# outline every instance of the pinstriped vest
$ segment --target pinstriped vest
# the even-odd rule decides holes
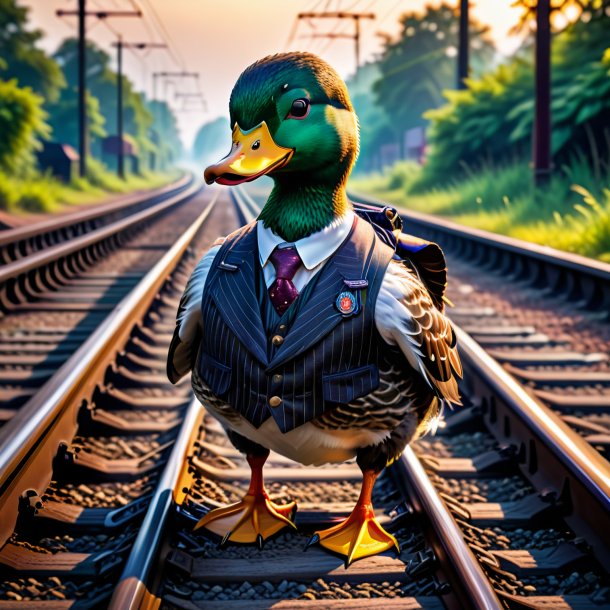
[[[379,365],[383,343],[374,323],[375,302],[387,267],[394,252],[379,239],[369,223],[356,217],[350,234],[318,274],[315,284],[306,301],[300,303],[297,315],[289,328],[278,327],[275,334],[268,336],[264,330],[256,288],[255,265],[260,265],[257,246],[256,223],[251,223],[225,240],[214,260],[206,281],[202,299],[203,338],[197,360],[199,373],[215,395],[224,400],[257,428],[271,416],[282,432],[287,432],[340,405],[371,393],[379,386]],[[343,315],[336,306],[337,296],[347,290],[352,292],[360,306],[353,315]]]

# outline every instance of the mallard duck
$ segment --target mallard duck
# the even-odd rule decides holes
[[[197,264],[181,300],[168,361],[168,376],[173,383],[192,370],[192,384],[197,397],[223,426],[235,447],[246,455],[252,471],[249,491],[239,503],[209,511],[198,524],[228,541],[259,544],[285,527],[294,528],[295,503],[279,506],[266,493],[261,472],[270,449],[307,466],[342,462],[355,458],[363,474],[361,494],[351,515],[342,523],[314,534],[311,541],[353,560],[398,547],[397,540],[376,521],[370,494],[378,474],[401,454],[407,443],[427,430],[436,419],[443,403],[459,404],[457,380],[461,370],[453,328],[415,270],[402,262],[366,221],[356,215],[346,193],[346,182],[359,151],[359,125],[344,82],[330,65],[311,53],[286,53],[266,57],[247,68],[237,80],[229,100],[233,144],[228,156],[205,170],[206,183],[236,185],[269,174],[275,184],[257,220],[216,243]]]

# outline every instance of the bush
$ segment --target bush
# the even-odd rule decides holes
[[[51,131],[45,121],[47,115],[41,108],[44,100],[29,89],[19,88],[15,80],[7,81],[0,81],[0,167],[13,173],[18,172],[23,173],[34,166],[33,153],[40,147],[39,138],[49,137]]]
[[[420,166],[416,163],[412,161],[402,161],[404,162],[399,162],[392,166],[389,172],[388,188],[393,189],[402,189],[408,191],[410,190],[413,183],[419,175],[421,170]]]
[[[510,163],[529,156],[535,103],[533,96],[534,81],[532,60],[525,61],[519,57],[479,79],[469,79],[466,90],[445,92],[448,104],[424,114],[432,123],[429,133],[430,149],[421,184],[430,187],[456,176],[463,177],[467,174],[467,167],[478,168],[491,164]],[[606,50],[610,17],[602,12],[587,23],[578,22],[556,36],[553,43],[553,58],[552,105],[553,127],[552,149],[555,164],[565,164],[577,153],[585,154],[590,160],[606,156],[610,147],[610,51]],[[532,57],[534,52],[529,49],[527,57]]]
[[[16,205],[19,196],[18,191],[14,183],[12,183],[7,175],[1,172],[0,173],[0,210],[13,211]]]
[[[87,180],[91,186],[100,188],[106,191],[115,192],[121,192],[126,190],[125,182],[116,175],[110,172],[103,163],[96,159],[89,157],[87,163]]]
[[[601,186],[610,183],[610,169],[605,163],[593,168],[580,158],[557,170],[550,183],[542,190],[536,191],[532,185],[531,168],[524,162],[511,164],[504,167],[488,167],[481,171],[469,171],[467,177],[420,193],[421,183],[412,182],[410,189],[393,189],[393,172],[389,171],[385,175],[351,180],[350,184],[356,192],[369,193],[403,208],[451,217],[459,223],[591,257],[595,257],[610,262],[610,189]]]
[[[57,185],[50,179],[42,179],[44,180],[26,182],[21,185],[19,198],[17,203],[17,207],[24,211],[32,213],[44,213],[53,211],[57,205]]]

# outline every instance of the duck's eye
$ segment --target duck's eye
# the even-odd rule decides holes
[[[256,140],[251,146],[252,151],[253,150],[256,150],[260,148],[260,140]]]
[[[303,119],[307,116],[309,111],[310,105],[310,101],[305,98],[299,98],[294,101],[287,116],[287,118]]]

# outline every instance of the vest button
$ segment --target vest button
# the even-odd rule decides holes
[[[275,383],[281,383],[283,379],[283,375],[279,374],[274,374],[272,378],[272,381]]]
[[[287,327],[286,324],[282,324],[279,326],[279,330],[281,331],[285,331]]]
[[[269,405],[272,407],[277,407],[281,405],[282,401],[282,399],[278,396],[272,396],[269,400]]]
[[[272,344],[277,347],[281,346],[283,344],[284,340],[284,338],[283,337],[279,335],[275,335],[272,339]]]

